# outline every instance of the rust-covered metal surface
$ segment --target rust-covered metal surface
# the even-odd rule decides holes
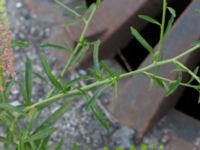
[[[109,108],[110,112],[122,123],[133,127],[137,129],[138,133],[137,137],[139,139],[167,112],[175,105],[177,101],[183,90],[183,88],[179,88],[177,92],[172,95],[168,97],[165,97],[165,91],[159,87],[155,86],[151,91],[148,91],[149,80],[142,76],[138,76],[128,79],[123,87],[121,87],[121,93],[119,97],[113,101]],[[199,14],[195,13],[194,10],[200,7],[200,0],[194,0],[181,16],[178,20],[174,26],[173,30],[169,36],[165,40],[163,48],[163,54],[164,58],[170,58],[179,54],[184,51],[190,47],[192,42],[200,38],[200,20]],[[192,68],[199,62],[200,53],[198,52],[185,58],[182,62],[189,67]],[[162,68],[160,75],[173,79],[176,79],[176,74],[171,74],[170,71],[175,67],[172,65],[167,65]],[[151,59],[149,55],[141,65],[141,67],[146,65],[150,63]]]
[[[156,16],[161,10],[161,5],[162,1],[158,0],[150,0],[152,1],[146,0],[111,0],[103,1],[98,10],[93,20],[90,28],[88,32],[87,37],[88,39],[93,40],[100,38],[102,45],[101,43],[100,52],[100,57],[103,58],[107,58],[115,55],[117,51],[125,47],[131,39],[130,28],[130,26],[133,26],[140,30],[145,26],[145,22],[141,20],[137,17],[139,14],[147,14],[151,16]],[[82,63],[83,66],[86,66],[91,63],[92,53],[89,53]],[[73,32],[79,32],[80,31],[75,29],[73,30],[68,29],[74,34],[72,35],[76,35],[78,34]]]
[[[196,149],[194,150],[199,150],[199,146],[198,148],[195,144],[195,142],[198,140],[199,134],[200,123],[199,120],[194,119],[190,117],[183,113],[173,109],[166,115],[164,119],[165,121],[165,125],[161,127],[167,129],[165,132],[165,136],[166,142],[165,150],[191,150]]]
[[[24,0],[25,5],[26,5],[28,10],[34,14],[39,18],[51,25],[52,32],[50,37],[48,37],[48,41],[44,41],[48,43],[61,44],[66,44],[66,42],[68,46],[72,48],[74,45],[74,41],[72,41],[73,37],[72,39],[73,35],[70,33],[66,32],[66,28],[64,27],[64,23],[67,22],[74,20],[68,16],[64,16],[63,14],[63,10],[62,9],[58,9],[60,8],[54,1],[40,0]],[[58,57],[60,62],[61,63],[65,62],[69,55],[69,53],[55,50],[56,51],[52,51],[57,59]],[[69,3],[70,7],[74,8],[77,6],[81,5],[85,5],[85,1],[83,0],[72,0],[74,1],[69,0]]]
[[[107,1],[103,1],[100,6],[93,20],[86,36],[90,40],[100,39],[102,43],[101,45],[100,56],[104,58],[107,57],[107,58],[115,55],[117,51],[124,47],[131,39],[130,26],[133,26],[140,30],[145,26],[145,22],[136,17],[140,14],[147,14],[153,17],[157,15],[161,10],[161,5],[162,1],[158,0],[151,0],[153,1],[145,0],[109,0]],[[52,2],[36,2],[39,0],[25,0],[26,3],[29,9],[33,12],[49,21],[53,21],[56,25],[55,30],[55,35],[50,42],[57,42],[62,44],[64,41],[68,41],[69,44],[72,48],[74,44],[77,41],[82,29],[82,26],[68,27],[63,27],[62,24],[66,21],[70,21],[70,18],[62,15]],[[86,58],[81,64],[82,66],[86,66],[90,64],[92,59],[92,54],[88,54]],[[75,2],[79,4],[83,4],[84,0]],[[62,57],[65,59],[63,56],[59,56]]]
[[[171,134],[171,141],[167,145],[167,150],[175,149],[178,150],[189,150],[194,148],[192,142],[196,136],[195,129],[199,129],[200,125],[199,121],[193,119],[178,111],[172,110],[177,101],[184,89],[180,88],[172,95],[168,97],[165,97],[165,91],[156,86],[149,92],[148,89],[149,80],[142,76],[138,76],[122,81],[120,92],[121,91],[120,97],[114,99],[108,108],[108,109],[117,120],[122,124],[130,126],[137,130],[137,139],[140,140],[147,131],[157,123],[159,119],[165,115],[170,124],[174,127]],[[100,54],[101,58],[108,58],[113,59],[112,57],[129,43],[131,39],[130,26],[133,26],[139,30],[142,30],[146,24],[143,20],[138,19],[137,15],[142,14],[149,15],[153,17],[157,15],[161,12],[161,0],[104,0],[101,4],[93,20],[86,37],[90,40],[100,39],[102,43],[101,45]],[[200,8],[200,0],[193,0],[186,10],[182,13],[181,17],[177,20],[170,35],[166,38],[163,49],[163,54],[164,58],[170,58],[179,54],[189,48],[193,41],[200,39],[200,16],[194,10]],[[73,47],[75,42],[77,41],[83,26],[67,27],[62,26],[65,21],[69,21],[70,17],[63,16],[59,9],[58,10],[52,2],[42,2],[39,0],[25,0],[25,3],[32,12],[43,18],[47,21],[53,23],[53,33],[48,42],[54,43],[63,44],[67,41],[69,46]],[[200,53],[196,52],[181,61],[190,68],[194,68],[197,63],[199,63]],[[161,69],[160,75],[173,79],[178,75],[169,73],[175,67],[172,65],[167,65]],[[55,55],[61,62],[65,62],[68,57],[68,53],[58,52],[56,51]],[[91,62],[92,55],[90,52],[80,65],[82,66],[88,66]],[[139,67],[143,67],[151,62],[151,58],[149,55]],[[76,0],[76,3],[83,4],[85,0]],[[186,127],[188,132],[184,131],[184,126]],[[184,76],[184,80],[187,80],[187,76]],[[138,49],[134,51],[140,51]]]

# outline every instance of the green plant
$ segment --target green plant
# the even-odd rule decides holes
[[[84,22],[84,27],[79,39],[73,51],[65,46],[47,43],[40,46],[43,48],[54,48],[64,50],[70,52],[70,56],[58,77],[54,75],[51,70],[45,55],[41,54],[40,59],[45,72],[48,82],[52,87],[51,91],[47,94],[46,98],[33,104],[32,93],[32,80],[33,68],[31,59],[27,58],[25,65],[25,82],[21,89],[21,93],[24,99],[23,103],[18,106],[14,106],[10,104],[8,97],[11,88],[13,84],[14,76],[13,70],[8,70],[9,74],[5,76],[6,69],[2,53],[11,48],[9,44],[6,46],[1,44],[1,57],[0,62],[1,66],[0,75],[1,86],[0,101],[0,120],[1,126],[3,126],[6,134],[0,137],[0,142],[3,143],[4,150],[11,148],[18,150],[24,150],[49,149],[54,145],[48,145],[48,142],[51,136],[56,130],[54,127],[55,122],[68,110],[71,97],[80,96],[85,96],[87,100],[85,104],[86,108],[91,110],[97,119],[104,127],[108,129],[109,125],[101,112],[96,105],[96,100],[107,87],[114,86],[117,94],[118,90],[118,82],[120,79],[132,77],[141,74],[146,76],[166,90],[166,94],[167,96],[171,94],[176,90],[178,86],[183,86],[193,88],[199,92],[200,86],[200,80],[197,74],[198,69],[192,71],[181,63],[180,59],[199,49],[200,47],[200,42],[196,42],[191,48],[175,57],[163,60],[161,58],[162,47],[165,36],[168,35],[172,25],[176,16],[175,11],[171,8],[167,6],[166,0],[163,0],[163,14],[161,23],[158,21],[148,16],[139,16],[143,19],[158,26],[160,29],[160,38],[157,51],[142,37],[142,36],[135,28],[131,27],[131,32],[136,39],[147,49],[152,57],[152,63],[140,69],[123,74],[118,71],[113,70],[104,62],[99,62],[98,53],[100,41],[89,42],[84,38],[100,2],[98,1],[90,6],[90,7],[83,16],[78,13],[57,0],[54,0],[57,4],[71,13],[80,22]],[[89,49],[93,49],[94,68],[92,69],[91,74],[83,77],[77,77],[76,79],[66,82],[63,81],[63,77],[69,72],[69,70],[76,66],[80,60],[84,59],[85,55]],[[175,64],[176,67],[175,71],[179,74],[177,80],[173,80],[157,75],[161,67],[168,64]],[[38,125],[37,120],[40,115],[46,107],[60,100],[63,100],[63,105],[47,117],[45,121]],[[0,20],[2,21],[0,30],[4,31],[3,34],[5,33],[9,34],[8,22],[4,5],[4,0],[0,0]],[[74,84],[87,80],[93,81],[91,84],[74,88]],[[186,72],[191,76],[190,82],[182,83],[182,74]],[[29,46],[26,42],[12,42],[12,46],[25,47]],[[52,148],[57,150],[62,149],[63,139],[62,139]],[[167,24],[165,15],[168,12],[172,15]],[[193,85],[191,81],[197,80],[198,85]],[[26,124],[22,127],[19,125],[22,120]],[[71,25],[75,22],[67,23],[64,25]],[[156,69],[155,73],[152,73],[151,69]],[[5,41],[10,44],[10,38]],[[9,53],[9,57],[12,62],[12,57]],[[77,150],[77,145],[73,147]],[[8,83],[5,79],[9,79]]]

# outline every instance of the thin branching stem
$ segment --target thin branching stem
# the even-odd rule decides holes
[[[163,0],[163,9],[162,18],[162,22],[160,28],[160,38],[157,51],[156,56],[156,60],[157,60],[159,55],[161,51],[162,46],[164,41],[165,24],[166,16],[167,5],[167,1],[165,0]]]
[[[66,93],[62,93],[46,99],[36,103],[32,105],[25,108],[25,111],[28,111],[32,109],[33,108],[40,108],[48,106],[48,105],[53,103],[64,97],[69,96],[80,94],[80,89],[83,91],[87,91],[92,89],[96,87],[102,86],[103,85],[112,83],[113,79],[108,78],[101,81],[98,81],[89,85],[87,85],[81,88],[72,90]],[[131,72],[125,73],[119,76],[118,79],[122,79],[134,76],[135,75],[145,72],[146,72],[151,69],[156,67],[165,65],[171,63],[172,63],[189,54],[199,49],[200,47],[200,45],[197,45],[187,50],[187,52],[182,53],[179,55],[175,57],[161,61],[159,61],[155,63],[153,63],[142,68]]]
[[[144,72],[145,75],[152,77],[154,77],[163,81],[165,81],[169,83],[170,84],[176,83],[177,81],[178,80],[173,80],[157,75],[156,75],[152,73],[148,72]],[[186,83],[182,83],[181,81],[180,85],[185,87],[194,88],[194,89],[199,88],[195,85],[191,85]]]
[[[88,20],[85,21],[85,25],[81,34],[79,41],[70,57],[65,66],[62,72],[61,73],[61,77],[62,79],[65,74],[69,69],[74,58],[81,46],[82,46],[80,42],[84,40],[85,36],[90,25],[93,17],[94,17],[95,13],[97,9],[97,5],[94,4],[94,8],[93,8],[91,13],[88,19]]]
[[[54,0],[57,4],[64,8],[68,11],[75,16],[79,18],[81,18],[81,15],[77,12],[64,4],[58,0]]]
[[[79,39],[79,41],[75,47],[72,53],[64,66],[64,68],[61,72],[60,79],[58,80],[62,80],[67,71],[71,68],[69,67],[73,67],[71,65],[75,56],[81,47],[82,46],[80,42],[84,40],[86,34],[90,26],[92,19],[93,18],[98,7],[97,5],[93,4],[94,6],[91,13],[90,14],[88,19],[86,20],[85,18],[83,19],[84,23],[84,25],[81,35]],[[47,95],[47,97],[50,97],[54,91],[56,89],[54,88],[53,87],[51,91],[50,89],[50,91]]]
[[[178,61],[177,60],[173,62],[183,69],[193,77],[198,83],[199,84],[200,84],[200,80],[198,76],[188,68]]]

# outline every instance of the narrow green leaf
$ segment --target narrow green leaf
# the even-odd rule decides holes
[[[12,41],[11,43],[12,47],[17,47],[24,48],[28,48],[30,46],[27,42],[17,41]]]
[[[166,95],[167,96],[171,95],[179,86],[182,80],[182,72],[180,72],[176,82],[173,84],[171,86],[167,92]]]
[[[170,19],[171,20],[169,20],[165,31],[165,35],[167,35],[170,31],[173,25],[175,19],[172,15]]]
[[[155,144],[151,144],[150,146],[150,150],[155,150],[156,148]]]
[[[57,79],[52,73],[49,65],[47,60],[44,55],[41,54],[40,57],[41,62],[45,72],[48,77],[48,78],[52,84],[53,85],[58,89],[61,90],[63,90],[63,88],[61,84]]]
[[[64,139],[62,138],[56,145],[55,150],[62,150],[62,148],[64,144]]]
[[[200,103],[200,91],[197,92],[199,92],[198,103],[199,105]]]
[[[105,86],[101,88],[94,94],[95,95],[91,97],[87,102],[85,106],[87,110],[90,106],[91,108],[91,104],[92,106],[96,101],[98,98],[102,93],[108,86]]]
[[[99,6],[101,2],[101,0],[96,0],[96,5]]]
[[[26,59],[25,68],[25,87],[27,98],[27,104],[29,105],[31,104],[32,94],[32,61],[28,58]]]
[[[100,41],[99,40],[94,43],[94,47],[93,60],[96,73],[99,73],[100,71],[99,58],[99,53]]]
[[[37,140],[41,140],[53,134],[56,130],[55,128],[48,128],[41,130],[38,132],[37,132],[26,139],[25,142],[33,141]]]
[[[151,23],[155,24],[159,26],[161,26],[161,25],[158,21],[153,18],[149,16],[143,15],[139,15],[139,18]]]
[[[173,8],[169,7],[167,7],[170,13],[171,13],[171,17],[168,22],[165,32],[165,34],[168,34],[170,31],[174,22],[176,16],[176,12]]]
[[[141,35],[135,28],[131,27],[131,32],[134,37],[138,40],[138,43],[139,41],[141,45],[145,48],[147,49],[145,50],[147,50],[151,53],[153,54],[153,49],[149,44]]]
[[[9,144],[11,145],[14,144],[12,141],[10,141],[4,137],[0,136],[0,143]]]
[[[78,148],[76,147],[78,147],[76,143],[74,143],[73,148],[73,150],[78,150]]]
[[[195,46],[200,45],[200,40],[199,40],[192,42],[192,46]]]
[[[29,142],[30,144],[31,150],[36,150],[37,148],[36,144],[33,142]]]
[[[9,104],[0,104],[0,110],[3,110],[1,109],[8,111],[16,112],[20,114],[24,114],[24,112],[22,108],[13,106]]]
[[[146,144],[142,144],[141,147],[142,150],[147,150],[147,145]]]
[[[119,87],[117,79],[114,84],[115,90],[115,96],[118,97],[119,95]]]
[[[151,91],[153,89],[154,85],[154,81],[151,77],[148,85],[148,91]]]
[[[89,45],[89,44],[85,45],[84,45],[75,57],[74,57],[72,65],[76,65],[77,64],[84,58],[88,51],[90,46]]]
[[[117,146],[116,150],[124,150],[121,146]]]
[[[103,71],[101,69],[101,71],[97,73],[96,70],[92,69],[94,68],[89,68],[90,75],[95,77],[95,79],[100,80],[104,79],[103,78]]]
[[[132,145],[131,144],[130,150],[136,150],[134,146]]]
[[[11,81],[6,83],[5,84],[5,99],[7,99],[8,100],[11,90],[14,84],[14,79],[11,79]]]
[[[26,90],[24,85],[20,85],[20,92],[22,95],[23,99],[25,103],[26,104],[27,104],[28,100],[29,102]]]
[[[103,150],[109,150],[109,148],[108,147],[104,147]]]
[[[155,76],[148,76],[151,78],[162,88],[168,90],[168,86],[164,81],[159,78]]]
[[[72,86],[75,84],[79,83],[81,81],[86,81],[91,80],[94,78],[89,76],[85,75],[87,76],[81,76],[69,81],[70,82],[65,83],[67,84],[65,85]]]
[[[34,123],[38,116],[39,116],[40,112],[35,108],[34,108],[30,110],[27,115],[26,118],[29,123]]]
[[[200,14],[200,9],[196,9],[195,12],[199,14]]]
[[[58,0],[54,0],[55,3],[59,6],[67,10],[68,12],[76,17],[80,18],[81,16],[81,15],[71,8],[70,7],[66,5],[62,2]]]
[[[69,22],[65,22],[64,25],[66,27],[75,26],[81,24],[77,21],[71,21]]]
[[[54,49],[67,51],[71,51],[71,49],[65,46],[54,44],[46,43],[39,46],[42,48],[49,48]]]
[[[67,102],[69,103],[67,103],[63,105],[57,110],[48,117],[35,131],[36,132],[37,132],[47,127],[50,127],[54,125],[58,119],[60,119],[65,113],[71,109],[71,103]]]
[[[90,106],[91,109],[97,119],[101,124],[104,128],[109,129],[109,125],[105,118],[104,117],[101,113],[96,106],[96,104],[95,106],[94,104]]]
[[[34,71],[33,70],[33,74],[36,78],[40,79],[40,80],[45,82],[48,83],[47,79],[42,75],[38,72]]]
[[[105,61],[103,61],[101,62],[103,69],[105,69],[106,72],[111,76],[113,76],[114,73],[113,72]]]
[[[169,7],[167,7],[167,8],[171,14],[175,19],[176,16],[176,12],[173,8]]]
[[[43,150],[47,150],[47,146],[50,139],[50,136],[47,136],[45,139],[41,140],[35,144],[39,145],[39,146],[38,150],[41,150],[39,149]]]
[[[159,149],[160,150],[164,150],[164,148],[162,144]]]
[[[83,16],[86,18],[88,17],[86,16],[90,16],[90,15],[95,8],[96,10],[96,6],[98,6],[94,3],[92,3],[86,11]]]
[[[196,76],[197,75],[199,70],[199,66],[197,66],[193,72]],[[187,83],[188,84],[190,84],[194,79],[194,77],[192,75],[191,78]]]
[[[11,120],[7,113],[7,111],[4,111],[0,113],[0,119],[1,125],[5,127],[5,129],[8,129],[8,131],[11,124]]]

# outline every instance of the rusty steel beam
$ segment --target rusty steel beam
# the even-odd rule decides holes
[[[198,140],[199,136],[199,132],[200,124],[199,120],[197,120],[183,113],[173,109],[164,117],[161,127],[163,129],[168,132],[161,136],[165,136],[166,140],[168,140],[165,144],[165,150],[190,150],[194,149],[199,150],[199,149],[198,145],[195,145],[195,142]]]
[[[130,33],[130,26],[133,26],[140,30],[147,24],[136,16],[140,14],[147,14],[153,17],[157,15],[161,10],[161,5],[162,1],[158,0],[151,0],[153,1],[145,0],[122,0],[124,1],[118,0],[109,0],[107,1],[103,1],[100,6],[95,16],[87,33],[86,38],[91,41],[98,39],[102,42],[100,50],[100,58],[108,58],[116,54],[117,51],[123,48],[128,44],[132,37]],[[38,0],[25,0],[25,4],[27,5],[29,10],[36,14],[40,17],[49,22],[53,23],[54,27],[54,35],[50,38],[50,42],[62,44],[67,41],[70,47],[73,47],[75,43],[79,38],[79,37],[83,28],[82,24],[81,26],[66,27],[62,26],[63,23],[71,20],[70,17],[63,16],[59,9],[56,9],[55,4],[51,2],[42,1]],[[92,53],[88,53],[87,57],[79,64],[83,64],[80,66],[88,66],[92,61]],[[64,54],[58,55],[60,52],[57,54],[56,52],[57,57],[62,60],[65,61],[68,55]],[[77,1],[77,3],[83,4],[85,0],[80,0],[82,1]]]
[[[126,79],[124,86],[120,88],[121,93],[119,97],[112,102],[108,109],[119,121],[122,124],[128,125],[138,130],[137,139],[140,140],[147,131],[167,112],[175,105],[178,99],[183,91],[183,88],[179,88],[175,93],[168,97],[165,97],[165,91],[156,85],[151,91],[148,91],[149,80],[143,76],[136,76],[127,80]],[[195,0],[191,2],[191,3],[175,24],[173,30],[169,36],[165,39],[163,48],[162,48],[164,59],[170,58],[179,54],[183,52],[187,49],[191,47],[191,43],[196,40],[200,39],[200,16],[193,10],[200,8],[200,0]],[[187,67],[193,68],[199,62],[200,52],[195,53],[181,60]],[[176,79],[177,74],[171,74],[170,71],[175,67],[172,65],[167,65],[162,68],[160,75],[167,77],[167,78]],[[151,56],[148,56],[145,61],[141,64],[140,68],[147,65],[151,62]]]
[[[68,16],[65,16],[61,13],[63,12],[62,9],[59,9],[54,1],[38,0],[24,0],[25,5],[29,11],[33,14],[38,15],[36,16],[42,20],[42,21],[46,22],[51,25],[51,33],[49,37],[48,36],[45,42],[57,44],[67,44],[71,48],[73,48],[74,44],[74,41],[72,41],[72,34],[68,34],[66,31],[66,28],[64,27],[64,23],[73,20],[72,18]],[[69,57],[69,53],[55,50],[56,51],[51,51],[55,57],[56,57],[59,63],[65,63],[67,58]],[[73,8],[80,5],[85,5],[85,1],[83,0],[74,0],[68,2],[68,3],[72,9]],[[84,12],[79,12],[82,13]]]
[[[128,44],[132,37],[130,33],[130,26],[133,26],[140,30],[144,27],[146,23],[137,17],[140,14],[147,14],[151,16],[156,16],[161,10],[161,5],[162,1],[158,0],[130,0],[107,0],[102,2],[92,22],[88,32],[86,38],[93,41],[94,40],[99,39],[101,40],[100,55],[101,58],[108,58],[115,55],[117,51],[123,48]],[[82,27],[68,27],[66,30],[68,34],[72,35],[73,42],[77,40],[80,33]],[[87,55],[87,57],[82,61],[82,66],[88,66],[92,61],[92,52]]]

